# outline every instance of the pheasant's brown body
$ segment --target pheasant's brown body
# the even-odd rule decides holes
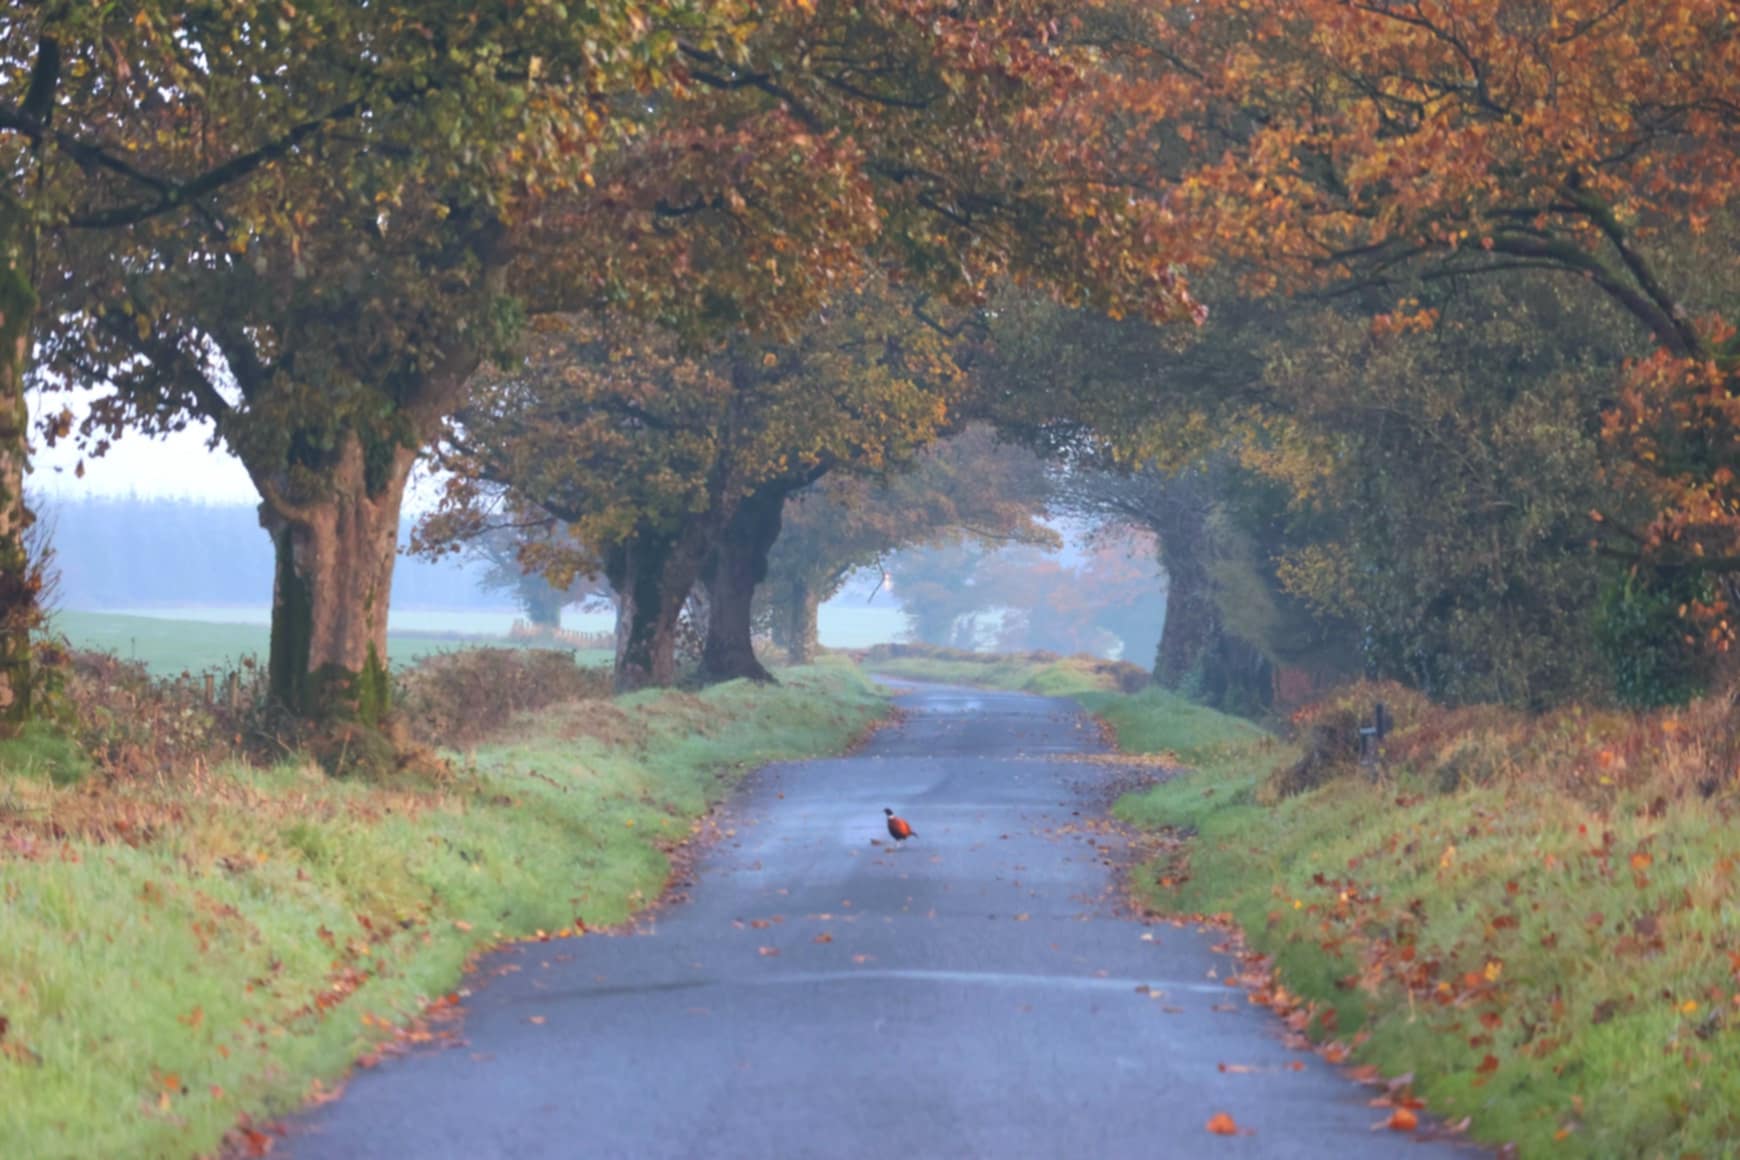
[[[890,834],[897,842],[903,842],[909,838],[915,837],[916,833],[907,821],[895,815],[891,809],[884,808],[887,819],[887,827]]]

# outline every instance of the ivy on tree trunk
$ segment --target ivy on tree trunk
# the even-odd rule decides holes
[[[1153,522],[1168,583],[1165,618],[1154,671],[1155,683],[1227,711],[1248,711],[1268,706],[1273,697],[1273,666],[1260,651],[1227,630],[1213,573],[1214,537],[1209,525],[1211,506],[1198,481],[1181,477]]]
[[[24,375],[36,298],[29,274],[30,226],[24,206],[0,191],[0,736],[13,732],[31,717],[31,633],[40,618],[41,573],[30,558],[26,537],[33,518],[24,499],[24,479],[28,464],[28,412],[24,391]]]

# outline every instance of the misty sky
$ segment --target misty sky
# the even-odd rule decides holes
[[[83,479],[74,473],[82,454],[70,441],[50,449],[35,440],[27,489],[34,494],[74,499],[84,496],[138,496],[142,498],[186,498],[214,504],[258,504],[258,497],[241,463],[224,450],[207,447],[211,426],[207,423],[157,440],[129,432],[99,459],[86,458]],[[414,472],[406,501],[407,516],[434,506],[437,493],[426,471]],[[79,408],[76,396],[57,395],[53,402],[71,401],[76,414]],[[41,400],[31,400],[39,408]]]
[[[159,440],[131,434],[119,440],[102,459],[87,460],[84,479],[77,478],[73,471],[81,455],[69,442],[52,449],[39,446],[34,453],[30,489],[39,493],[74,498],[85,495],[191,498],[213,503],[257,503],[257,498],[246,472],[230,454],[207,448],[208,428],[187,431]]]

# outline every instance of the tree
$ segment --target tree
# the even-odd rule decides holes
[[[863,4],[827,0],[768,7],[715,47],[678,37],[682,85],[652,105],[647,132],[600,170],[597,192],[543,216],[552,237],[584,252],[601,298],[690,335],[739,326],[800,325],[842,288],[885,273],[959,304],[982,303],[999,280],[1014,279],[1075,305],[1157,321],[1190,318],[1195,308],[1180,270],[1188,241],[1159,188],[1132,178],[1144,149],[1144,128],[1164,119],[1163,85],[1145,46],[1101,32],[1144,6],[1131,0],[1094,0],[1064,7],[1053,0],[994,0],[969,6],[910,0]]]
[[[582,574],[568,575],[559,562],[573,551],[573,547],[554,539],[548,521],[541,519],[532,526],[492,526],[462,543],[464,554],[487,562],[489,567],[479,583],[486,589],[510,594],[521,607],[531,625],[539,629],[559,629],[562,611],[570,605],[610,600],[609,588]],[[551,561],[557,568],[561,586],[553,582],[543,561]]]
[[[1740,566],[1740,500],[1732,454],[1737,417],[1727,402],[1740,370],[1731,216],[1740,186],[1740,21],[1728,0],[1582,5],[1565,0],[1356,3],[1349,0],[1219,0],[1165,13],[1153,28],[1191,85],[1197,116],[1169,142],[1180,211],[1209,230],[1215,251],[1261,287],[1332,289],[1533,270],[1567,276],[1618,306],[1660,350],[1630,372],[1608,419],[1607,438],[1655,493],[1657,511],[1639,527],[1606,519],[1608,549],[1653,567],[1728,575]],[[1727,273],[1700,279],[1677,256],[1702,246]],[[1706,609],[1720,622],[1726,600]]]
[[[949,647],[973,649],[988,646],[999,651],[1041,650],[1069,654],[1151,656],[1166,588],[1154,564],[1154,549],[1146,534],[1108,525],[1087,538],[1085,558],[1073,564],[1059,554],[1060,543],[1001,543],[960,539],[899,551],[889,565],[912,634],[923,641]]]
[[[516,512],[535,507],[565,522],[572,540],[588,547],[571,566],[602,571],[618,595],[617,683],[624,690],[673,680],[676,621],[693,586],[705,580],[709,612],[701,665],[706,679],[767,678],[750,642],[753,592],[764,576],[787,497],[844,462],[871,467],[907,459],[941,430],[964,383],[947,338],[901,311],[896,300],[874,292],[843,298],[815,328],[789,343],[755,342],[746,337],[694,352],[667,331],[618,319],[551,318],[540,323],[521,366],[498,376],[458,418],[442,453],[455,475],[441,515],[424,538],[451,539],[488,518],[486,485],[504,487]]]
[[[790,499],[784,514],[782,530],[771,552],[764,595],[776,642],[784,645],[791,664],[811,661],[818,646],[818,606],[835,595],[854,571],[879,564],[899,549],[965,540],[981,544],[1014,543],[1056,546],[1057,534],[1039,521],[1046,500],[1043,467],[1026,451],[999,443],[989,426],[975,425],[924,450],[910,466],[882,475],[838,471]]]
[[[381,660],[391,554],[384,551],[410,461],[461,396],[469,372],[511,332],[518,302],[537,312],[610,304],[652,315],[701,338],[724,327],[790,325],[882,265],[963,301],[1005,273],[1047,284],[1063,296],[1153,318],[1183,315],[1191,306],[1175,267],[1170,214],[1157,197],[1120,180],[1112,124],[1153,115],[1107,49],[1061,36],[1053,4],[1005,0],[968,12],[914,0],[878,6],[641,3],[619,0],[570,19],[563,5],[488,6],[457,16],[444,5],[398,4],[287,9],[235,34],[264,40],[281,27],[293,59],[240,74],[277,76],[292,103],[336,92],[351,110],[344,133],[285,156],[256,186],[262,201],[207,230],[181,229],[134,241],[139,256],[103,277],[80,277],[49,317],[74,321],[58,348],[65,370],[120,380],[99,428],[211,418],[255,476],[281,556],[272,670],[278,695],[298,709],[379,715],[386,695]],[[633,139],[594,167],[597,141]],[[355,77],[379,78],[383,86],[353,96]],[[318,267],[319,286],[291,284]],[[224,60],[221,43],[195,60]]]
[[[90,236],[108,264],[119,261],[108,254],[143,234],[208,233],[220,206],[250,205],[253,212],[272,214],[271,203],[258,197],[263,175],[373,106],[411,95],[393,57],[377,54],[341,88],[259,83],[260,76],[280,78],[335,32],[402,16],[316,0],[296,11],[282,4],[241,0],[219,10],[146,0],[123,6],[56,2],[22,6],[0,18],[0,337],[0,727],[11,729],[30,715],[30,632],[37,620],[41,577],[24,544],[32,519],[22,492],[28,465],[28,414],[24,392],[39,298],[70,276],[56,243],[69,234]]]
[[[995,553],[992,547],[962,539],[896,553],[887,567],[911,636],[921,642],[948,648],[971,649],[978,647],[976,613],[989,610],[995,605],[977,591],[981,562]]]
[[[1071,655],[1119,655],[1122,659],[1144,661],[1154,655],[1167,588],[1157,565],[1155,547],[1147,533],[1108,525],[1099,529],[1085,542],[1086,558],[1073,565],[1054,553],[1042,553],[1029,547],[1006,549],[981,561],[975,590],[1002,613],[993,645],[999,652],[1041,650]]]
[[[1601,592],[1620,581],[1622,565],[1590,549],[1591,508],[1641,516],[1649,511],[1645,497],[1612,477],[1600,436],[1601,408],[1611,394],[1610,371],[1636,343],[1611,308],[1539,273],[1519,273],[1458,286],[1440,282],[1424,289],[1435,305],[1370,318],[1347,310],[1304,307],[1273,335],[1267,382],[1275,394],[1264,444],[1250,444],[1245,465],[1280,483],[1298,513],[1291,542],[1280,546],[1283,585],[1324,614],[1356,625],[1366,667],[1378,675],[1401,679],[1441,699],[1499,701],[1536,708],[1574,698],[1608,699],[1613,685],[1602,652]]]
[[[159,432],[205,418],[248,469],[263,498],[262,518],[279,551],[270,666],[274,694],[296,712],[377,718],[386,710],[385,630],[400,508],[409,468],[482,361],[503,348],[517,322],[508,274],[522,226],[546,197],[583,185],[600,142],[615,132],[614,97],[659,84],[674,50],[666,20],[710,44],[707,20],[733,20],[735,6],[612,2],[569,16],[560,5],[489,6],[458,14],[446,3],[272,5],[253,25],[195,8],[158,31],[189,62],[161,85],[192,107],[138,144],[144,161],[180,150],[249,157],[258,76],[273,76],[272,99],[291,109],[337,107],[332,132],[287,146],[258,166],[245,193],[222,205],[192,204],[180,218],[126,234],[124,249],[65,231],[58,235],[43,346],[51,373],[114,386],[85,428],[98,447],[127,427]],[[265,55],[236,58],[235,44]],[[211,105],[221,94],[237,109]]]
[[[1732,200],[1740,179],[1740,29],[1726,0],[1582,7],[1566,1],[1370,4],[1335,0],[1221,0],[1160,19],[1210,129],[1191,134],[1179,191],[1228,255],[1268,283],[1368,282],[1410,264],[1434,277],[1529,268],[1569,273],[1609,296],[1675,354],[1711,354],[1694,287],[1673,284],[1651,242],[1664,227],[1687,221],[1698,231]]]

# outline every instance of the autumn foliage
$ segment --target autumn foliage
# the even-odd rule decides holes
[[[1584,5],[1556,0],[1418,0],[1397,4],[1254,0],[1200,5],[1168,25],[1197,116],[1176,132],[1178,195],[1213,260],[1233,265],[1255,289],[1387,289],[1421,278],[1428,284],[1536,271],[1565,275],[1622,309],[1660,351],[1627,372],[1615,364],[1607,436],[1624,478],[1653,492],[1657,514],[1634,524],[1608,509],[1590,532],[1610,552],[1645,565],[1728,574],[1734,570],[1733,393],[1737,369],[1732,298],[1691,276],[1678,255],[1701,248],[1732,254],[1732,214],[1740,169],[1740,18],[1725,0]],[[1700,631],[1725,648],[1727,601],[1710,601]],[[1379,324],[1401,318],[1432,325],[1431,310],[1378,315]]]

